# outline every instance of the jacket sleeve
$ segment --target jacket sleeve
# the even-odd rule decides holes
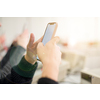
[[[38,80],[38,84],[57,84],[59,83],[49,78],[44,77],[46,78],[41,78]]]
[[[13,44],[12,44],[9,49],[5,56],[3,58],[0,63],[1,67],[2,69],[4,65],[5,67],[5,65],[9,59],[11,50],[14,46]],[[13,51],[14,51],[14,50],[13,49]],[[12,53],[13,53],[13,52],[12,51]]]
[[[18,84],[20,84],[31,83],[33,76],[37,68],[37,64],[38,66],[37,62],[33,65],[26,61],[24,57],[22,57],[22,58],[18,65],[14,66],[11,70],[11,74],[10,74],[6,76],[4,74],[5,77],[1,79],[0,78],[0,83],[3,84],[15,84],[13,83]]]
[[[10,74],[11,74],[11,70],[13,66],[18,65],[18,64],[23,56],[24,52],[25,54],[25,49],[22,47],[18,45],[19,46],[14,46],[12,44],[7,53],[2,60],[0,64],[0,71],[3,73],[0,73],[0,79],[5,77],[4,76],[4,75],[1,74],[4,73],[5,75],[6,76]]]
[[[1,68],[3,68],[8,62],[12,63],[12,66],[17,65],[23,56],[23,55],[26,50],[22,47],[18,45],[19,46],[15,46],[12,44],[9,49],[7,53],[3,58],[1,62]],[[14,58],[13,59],[13,57],[14,57]]]

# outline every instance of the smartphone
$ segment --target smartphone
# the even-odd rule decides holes
[[[44,45],[52,39],[55,35],[58,25],[56,22],[51,22],[53,23],[48,23],[44,34],[42,42],[43,44]],[[37,60],[39,60],[38,56],[37,55]]]

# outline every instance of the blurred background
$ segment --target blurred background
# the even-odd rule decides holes
[[[91,83],[90,78],[90,76],[86,76],[87,80],[86,81],[86,78],[84,82],[82,81],[83,75],[82,77],[84,71],[86,71],[86,73],[93,73],[93,75],[99,76],[100,74],[100,18],[98,17],[0,17],[0,21],[1,25],[0,30],[0,36],[3,37],[4,37],[3,44],[5,44],[5,46],[4,50],[0,53],[1,59],[5,55],[8,49],[7,49],[11,44],[15,37],[19,35],[21,33],[26,29],[28,29],[29,33],[34,33],[35,35],[35,40],[39,39],[44,33],[47,23],[52,22],[57,22],[58,24],[58,28],[56,34],[56,35],[60,37],[60,40],[58,44],[60,47],[62,54],[62,62],[59,68],[60,69],[59,74],[58,81],[62,84],[76,84],[87,82],[87,83]],[[39,64],[37,72],[36,71],[33,83],[36,83],[38,79],[41,75],[41,67],[42,65],[39,61]],[[95,72],[93,71],[96,70]]]

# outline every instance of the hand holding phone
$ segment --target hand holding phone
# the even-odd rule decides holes
[[[48,23],[44,34],[42,42],[44,46],[45,44],[46,46],[46,43],[50,41],[55,35],[57,28],[58,24],[55,22],[51,22],[53,23]],[[39,60],[38,56],[37,59],[38,60]]]
[[[57,45],[57,41],[58,43],[60,38],[57,36],[52,39],[44,46],[42,42],[39,42],[38,46],[37,47],[37,53],[39,58],[43,65],[42,73],[42,77],[45,78],[45,77],[53,80],[57,81],[59,72],[59,66],[61,62],[61,53],[59,47]]]

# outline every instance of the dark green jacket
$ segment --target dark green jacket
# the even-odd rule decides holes
[[[11,83],[31,83],[33,76],[37,67],[37,63],[34,64],[36,65],[33,65],[29,63],[24,59],[23,54],[24,54],[26,50],[22,47],[21,46],[17,46],[11,45],[11,46],[8,51],[6,55],[4,57],[0,63],[0,83],[4,84],[8,83],[6,84]]]

